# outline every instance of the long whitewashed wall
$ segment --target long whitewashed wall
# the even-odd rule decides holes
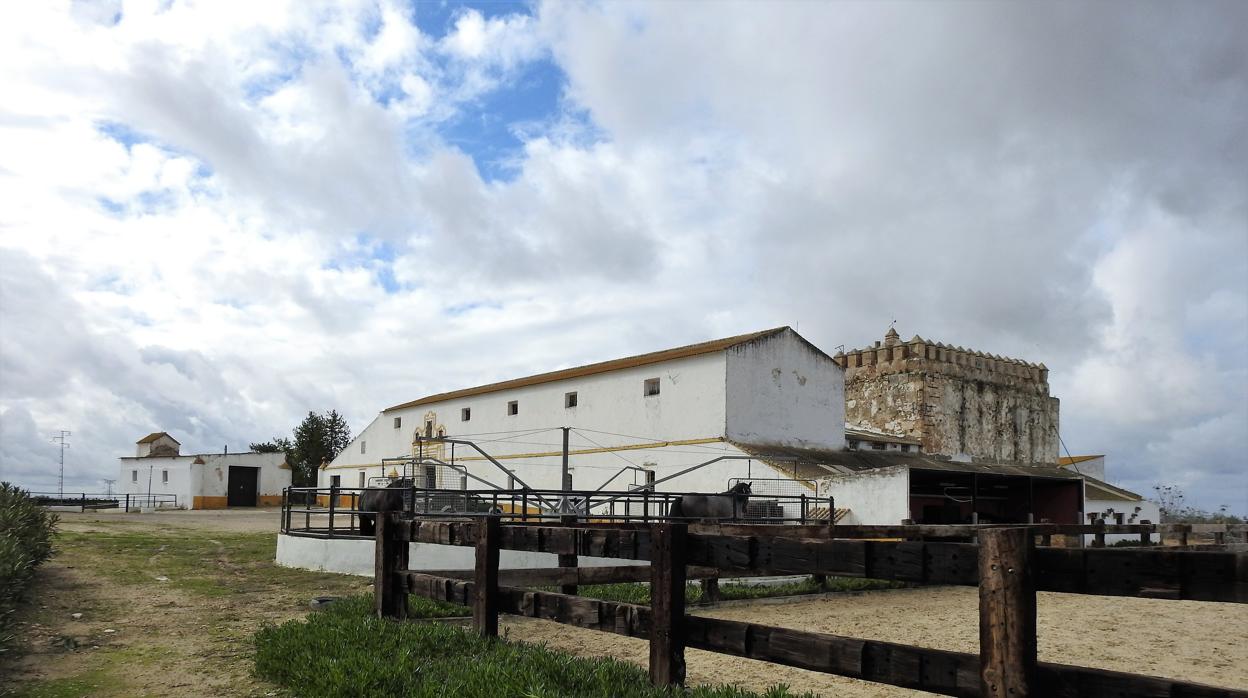
[[[596,488],[622,467],[632,465],[654,469],[660,478],[681,466],[702,461],[721,453],[739,453],[723,443],[689,444],[605,453],[578,454],[574,452],[648,443],[723,439],[725,421],[725,353],[720,352],[670,361],[381,413],[321,475],[321,486],[329,486],[332,475],[340,475],[342,486],[358,486],[360,472],[371,478],[382,474],[381,458],[411,456],[413,436],[430,420],[448,436],[476,441],[534,488],[559,488],[561,436],[558,427],[596,430],[571,437],[574,487]],[[505,487],[507,477],[484,460],[469,460],[476,455],[456,446],[455,462],[465,464],[473,474]],[[645,396],[644,382],[654,377],[660,380],[660,394]],[[577,392],[577,407],[565,408],[565,394]],[[634,482],[630,472],[613,482],[612,487]],[[434,446],[444,460],[451,457],[450,446]],[[518,402],[519,414],[509,416],[506,406],[513,400]],[[462,421],[462,409],[471,409],[471,420]],[[554,428],[543,433],[519,436],[522,432]],[[509,456],[544,453],[553,455],[519,458]],[[698,479],[680,478],[691,486]],[[714,477],[715,487],[727,478]]]

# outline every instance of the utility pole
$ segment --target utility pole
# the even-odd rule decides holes
[[[114,479],[105,479],[103,480],[106,484],[107,488],[107,496],[111,498],[113,491],[113,484],[117,481]]]
[[[569,439],[570,427],[562,427],[562,480],[561,489],[565,491],[571,490],[571,476],[569,470]]]
[[[570,427],[562,427],[563,446],[562,451],[562,476],[561,489],[563,493],[561,500],[561,523],[565,525],[574,525],[577,519],[569,500],[569,494],[572,487],[571,476],[569,470],[569,441]],[[574,554],[561,554],[556,558],[560,568],[578,568],[578,556]],[[561,586],[560,590],[562,594],[576,595],[579,587],[575,584],[566,584]]]
[[[72,433],[66,430],[60,430],[56,435],[52,437],[52,442],[59,442],[60,452],[60,465],[58,487],[58,496],[64,497],[64,453],[65,449],[71,446],[67,443],[67,439]]]

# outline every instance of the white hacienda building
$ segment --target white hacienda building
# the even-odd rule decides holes
[[[378,477],[399,475],[403,466],[382,462],[387,458],[431,457],[465,468],[471,479],[447,468],[414,474],[420,486],[444,488],[486,489],[475,477],[501,487],[526,485],[537,490],[561,487],[562,427],[569,427],[569,457],[573,490],[620,490],[658,479],[658,491],[724,491],[734,478],[777,480],[797,473],[803,481],[829,472],[811,464],[790,466],[773,460],[770,465],[751,456],[780,449],[839,451],[845,446],[843,371],[836,361],[786,326],[769,330],[424,397],[383,410],[320,475],[320,486],[361,487]],[[418,436],[472,440],[514,474],[515,480],[479,454],[461,445],[419,441]],[[736,456],[741,460],[724,460],[663,482],[666,477],[720,456]]]
[[[226,453],[181,455],[179,442],[165,432],[154,432],[136,442],[136,456],[120,458],[119,491],[121,495],[176,495],[176,507],[192,509],[217,509],[229,506],[276,506],[281,504],[283,489],[291,485],[291,471],[283,453]]]

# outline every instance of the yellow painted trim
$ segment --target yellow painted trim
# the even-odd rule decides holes
[[[223,496],[193,496],[192,509],[222,509],[227,508],[227,497]]]
[[[675,446],[697,445],[726,442],[725,437],[711,437],[706,438],[652,442],[611,447],[607,447],[573,450],[568,451],[570,456],[637,450],[642,450]],[[562,456],[563,452],[559,451],[537,452],[500,455],[494,456],[494,460],[528,459],[533,458]],[[456,462],[487,461],[486,457],[478,456],[456,458]],[[334,466],[330,465],[327,469],[360,469],[373,466],[355,465],[348,465]]]
[[[282,495],[258,495],[257,506],[280,506],[282,503]]]

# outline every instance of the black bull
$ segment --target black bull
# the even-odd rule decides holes
[[[383,489],[371,489],[365,490],[360,499],[358,516],[360,533],[366,536],[374,537],[376,530],[376,514],[380,513],[404,510],[403,491],[408,485],[400,480],[396,480]]]
[[[669,509],[669,517],[702,520],[737,520],[745,518],[748,501],[752,491],[751,484],[742,482],[735,485],[728,491],[720,494],[701,495],[697,494],[687,494],[676,498]]]

